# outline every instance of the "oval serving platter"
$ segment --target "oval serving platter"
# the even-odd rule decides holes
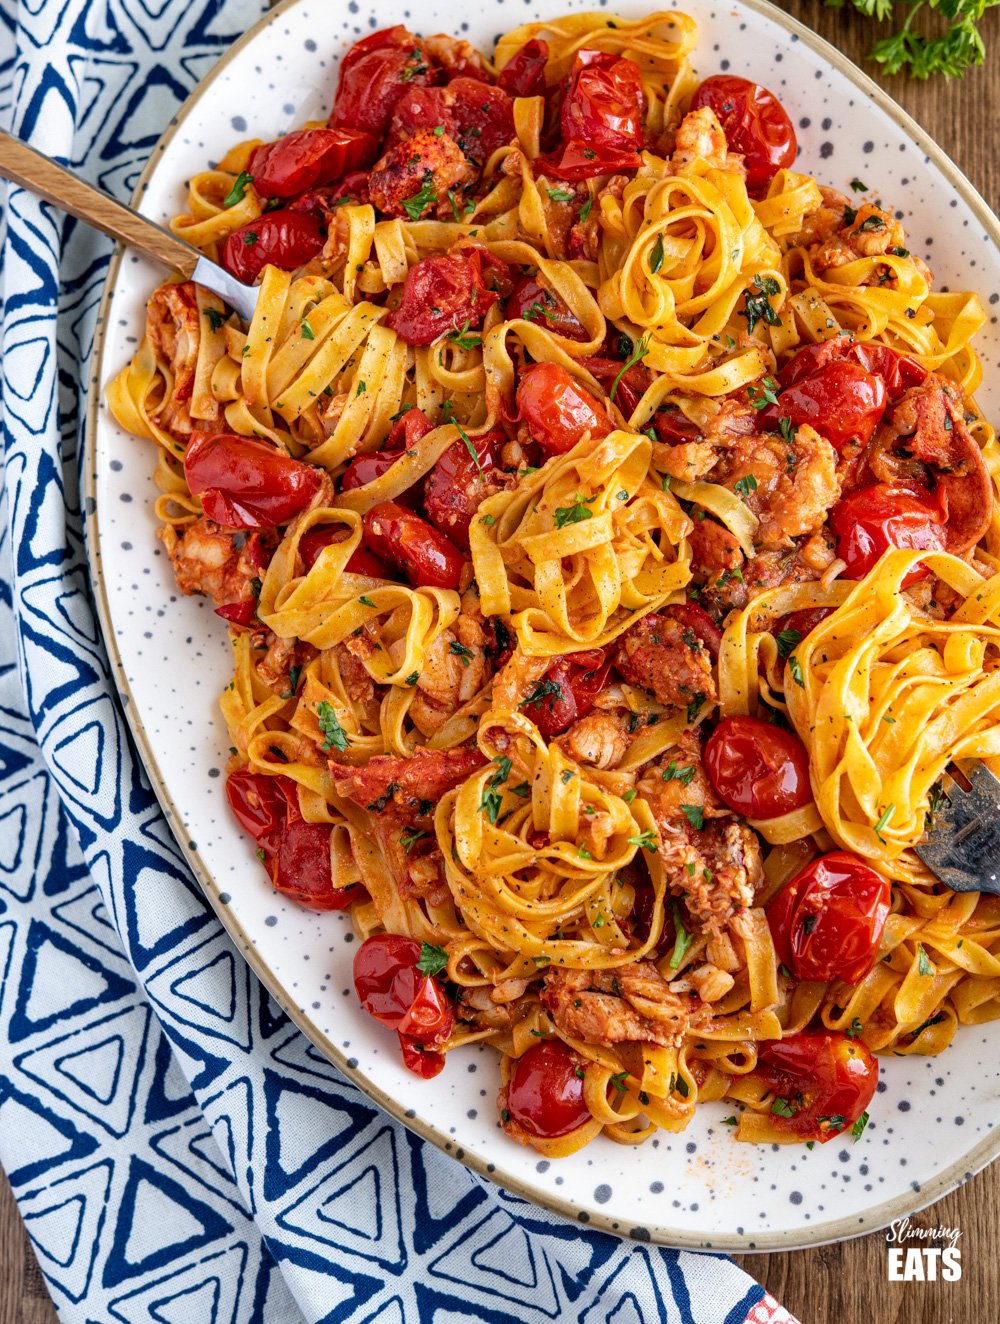
[[[738,1145],[724,1122],[725,1105],[704,1105],[687,1130],[631,1149],[601,1139],[570,1158],[549,1162],[504,1137],[496,1119],[497,1056],[485,1048],[456,1051],[436,1080],[421,1082],[402,1068],[394,1038],[361,1012],[350,985],[354,935],[345,916],[305,912],[274,893],[227,808],[222,785],[229,741],[216,701],[231,674],[224,629],[206,599],[182,597],[155,534],[153,448],[120,430],[105,406],[102,389],[136,349],[148,296],[165,273],[127,252],[112,261],[98,331],[87,440],[88,552],[104,635],[133,735],[164,811],[204,892],[255,973],[313,1043],[376,1102],[414,1131],[518,1195],[590,1226],[678,1247],[734,1251],[790,1249],[872,1231],[935,1200],[997,1156],[998,1026],[964,1027],[942,1057],[884,1057],[870,1124],[860,1140],[840,1139],[816,1148]],[[977,342],[986,370],[979,403],[995,420],[1000,414],[1000,224],[953,164],[899,108],[837,51],[773,6],[756,0],[725,5],[695,0],[675,7],[694,15],[702,32],[694,63],[702,76],[728,69],[769,86],[779,95],[796,124],[804,167],[845,193],[858,175],[899,211],[915,251],[931,264],[940,286],[976,289],[991,316]],[[183,208],[186,179],[244,137],[270,138],[328,112],[341,53],[363,34],[396,23],[465,37],[483,49],[528,16],[522,6],[490,0],[473,16],[456,0],[434,0],[414,13],[404,0],[363,1],[333,9],[323,0],[285,0],[235,45],[194,91],[154,150],[136,194],[143,213],[162,223]],[[594,0],[547,0],[531,9],[532,18],[597,7]],[[617,11],[633,18],[658,6],[623,0]]]

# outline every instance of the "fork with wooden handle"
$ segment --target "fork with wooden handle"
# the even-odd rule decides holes
[[[18,139],[0,130],[0,176],[25,188],[46,201],[159,263],[171,268],[187,280],[193,280],[218,295],[248,323],[252,318],[258,297],[258,288],[245,285],[159,225],[79,178],[70,171]]]

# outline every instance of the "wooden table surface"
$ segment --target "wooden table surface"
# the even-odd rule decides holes
[[[883,1233],[799,1253],[739,1256],[737,1261],[805,1324],[985,1324],[1000,1317],[1000,1272],[994,1252],[1000,1238],[1000,1167],[998,1163],[915,1219],[917,1225],[960,1227],[963,1275],[957,1283],[888,1283],[887,1248]],[[1000,7],[992,10],[981,25],[987,48],[987,63],[956,81],[935,77],[922,84],[904,76],[886,78],[864,57],[873,40],[891,29],[861,18],[854,11],[828,9],[818,0],[778,0],[780,6],[820,33],[872,75],[921,124],[959,166],[995,211],[1000,212],[1000,156],[993,137],[996,111],[1000,108]],[[51,1324],[56,1318],[5,1180],[0,1177],[0,1324]]]

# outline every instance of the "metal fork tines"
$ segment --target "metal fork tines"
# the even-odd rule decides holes
[[[977,763],[967,777],[969,784],[968,791],[948,772],[942,778],[942,795],[934,813],[934,827],[915,849],[918,856],[945,885],[957,892],[981,891],[1000,895],[1000,781],[983,763]]]

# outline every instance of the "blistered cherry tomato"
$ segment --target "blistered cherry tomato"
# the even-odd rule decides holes
[[[321,251],[324,242],[319,222],[314,215],[285,209],[264,214],[234,231],[226,240],[223,248],[222,261],[227,270],[244,284],[253,285],[266,264],[288,271],[293,271],[307,263]]]
[[[386,501],[375,506],[363,515],[363,528],[366,545],[383,560],[398,565],[413,585],[451,589],[458,589],[466,559],[462,551],[441,532],[405,506],[393,501]]]
[[[700,440],[702,435],[697,425],[690,421],[676,405],[668,405],[660,408],[653,415],[650,421],[655,430],[659,440],[671,446]]]
[[[400,305],[387,319],[388,325],[410,344],[429,344],[443,335],[479,328],[486,313],[503,291],[509,289],[509,268],[480,247],[470,246],[453,253],[423,259],[410,268],[404,282]]]
[[[317,469],[280,453],[269,443],[228,433],[194,433],[183,456],[185,477],[192,494],[200,496],[205,515],[226,527],[246,529],[273,527],[287,522],[307,506],[319,488],[321,479]]]
[[[254,629],[260,628],[260,624],[257,614],[257,601],[254,597],[243,601],[220,605],[215,608],[215,613],[228,622],[241,628]]]
[[[729,808],[752,819],[770,819],[802,807],[811,801],[808,754],[797,736],[764,720],[747,716],[734,716],[720,720],[706,744],[704,762],[709,779],[717,794]]]
[[[837,538],[837,555],[846,562],[845,577],[859,580],[869,573],[888,548],[943,550],[947,541],[946,514],[938,497],[917,483],[878,483],[856,490],[835,505],[829,517],[830,526]],[[925,567],[917,566],[904,583],[911,583],[927,574]]]
[[[597,697],[604,689],[611,666],[602,649],[593,649],[560,658],[549,667],[541,681],[537,682],[533,693],[538,692],[539,698],[521,703],[520,708],[547,740],[567,730],[576,721],[592,710]]]
[[[409,137],[423,130],[440,128],[457,143],[467,158],[481,166],[498,147],[505,146],[514,139],[513,105],[510,96],[501,88],[470,77],[452,78],[445,88],[415,88],[405,92],[395,106],[391,128],[392,140]]]
[[[580,366],[587,369],[600,383],[610,396],[614,392],[613,401],[626,418],[632,414],[652,380],[652,373],[641,363],[625,367],[625,360],[596,356],[579,359]]]
[[[566,1134],[589,1120],[591,1115],[584,1101],[583,1083],[569,1050],[560,1041],[550,1040],[533,1046],[518,1059],[506,1091],[506,1108],[512,1119],[531,1134],[545,1139]]]
[[[475,459],[462,439],[457,441],[442,454],[428,477],[424,494],[424,506],[428,519],[459,546],[469,548],[469,528],[478,506],[493,490],[484,479],[496,468],[505,436],[501,431],[495,431],[469,439],[475,453]]]
[[[368,132],[380,140],[386,133],[396,104],[405,91],[414,86],[427,86],[439,80],[439,76],[421,42],[401,24],[372,34],[355,43],[343,58],[330,123]]]
[[[837,978],[853,985],[863,978],[874,965],[890,905],[890,885],[883,876],[850,852],[835,851],[811,862],[789,880],[766,911],[778,957],[801,979],[827,981]]]
[[[291,132],[281,139],[257,148],[251,155],[248,168],[256,192],[264,198],[290,198],[320,186],[331,184],[349,172],[371,165],[378,156],[378,141],[370,134],[342,128],[310,128]]]
[[[353,970],[356,993],[363,1008],[383,1025],[422,1045],[440,1043],[450,1035],[454,1013],[443,988],[436,978],[426,975],[417,968],[421,955],[421,944],[412,939],[392,934],[378,934],[367,939],[355,955]]]
[[[316,562],[323,548],[344,541],[348,533],[342,524],[333,525],[315,525],[304,533],[299,543],[299,552],[302,557],[306,571],[310,570]],[[373,554],[360,545],[350,556],[344,569],[352,573],[366,575],[377,578],[390,578],[386,565]]]
[[[613,426],[603,406],[560,365],[547,362],[530,365],[522,374],[516,393],[517,408],[532,437],[549,456],[570,451],[586,432],[594,440],[607,435]]]
[[[410,1036],[399,1034],[399,1041],[404,1065],[413,1073],[425,1079],[434,1078],[444,1069],[446,1055],[426,1046]]]
[[[789,640],[794,651],[794,645],[809,634],[818,624],[832,613],[832,608],[817,607],[800,609],[787,614],[776,621],[770,632],[777,637],[784,632],[794,632],[799,639]]]
[[[729,149],[743,155],[747,173],[747,187],[752,192],[762,192],[777,172],[792,165],[797,156],[797,139],[792,123],[777,97],[761,85],[733,75],[715,75],[705,80],[695,92],[691,105],[692,110],[707,107],[713,111],[724,129]]]
[[[514,97],[528,97],[544,95],[546,88],[545,72],[549,51],[548,43],[541,39],[532,39],[519,49],[499,74],[497,85]]]
[[[536,276],[527,276],[517,283],[507,301],[505,312],[508,319],[521,318],[535,322],[538,326],[575,341],[585,341],[589,339],[588,333],[562,298],[547,286]]]
[[[341,477],[341,491],[348,491],[364,486],[383,476],[387,471],[403,457],[404,453],[403,449],[389,449],[388,447],[379,451],[362,454],[351,460]]]
[[[859,1119],[873,1097],[878,1079],[878,1065],[864,1043],[840,1033],[805,1031],[782,1040],[761,1045],[754,1074],[781,1098],[791,1116],[772,1112],[769,1121],[778,1128],[791,1133],[803,1140],[826,1141],[837,1136]]]
[[[643,144],[643,124],[644,96],[641,71],[632,60],[609,53],[581,49],[577,54],[560,114],[561,143],[558,149],[543,161],[542,167],[547,176],[576,181],[613,171],[618,172],[637,168],[640,163],[639,151]]]
[[[781,391],[776,405],[769,405],[761,414],[761,425],[767,429],[777,429],[779,418],[786,418],[796,425],[809,424],[839,451],[851,440],[863,445],[870,439],[888,406],[884,380],[846,358],[831,360]]]
[[[254,839],[275,889],[301,904],[318,911],[344,910],[355,901],[367,898],[365,890],[357,885],[339,889],[333,887],[330,851],[331,825],[307,823],[299,811],[297,785],[289,778],[255,773],[242,768],[227,777],[227,798],[240,826]]]
[[[844,336],[838,336],[829,340],[806,346],[798,351],[778,372],[778,381],[782,387],[787,387],[807,377],[831,361],[844,360],[851,362],[882,380],[889,401],[894,402],[911,386],[920,384],[928,376],[928,370],[917,361],[881,344],[857,343]]]
[[[410,449],[424,436],[433,430],[433,425],[422,410],[416,406],[406,410],[392,423],[386,443],[386,448],[400,448],[405,451]]]

